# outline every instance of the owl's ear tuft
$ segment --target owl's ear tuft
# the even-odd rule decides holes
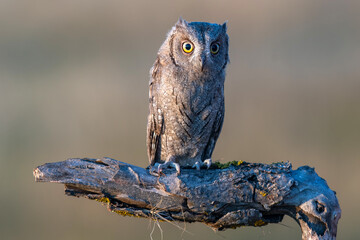
[[[176,24],[177,27],[188,27],[188,22],[185,20],[180,16]]]
[[[225,21],[222,25],[222,29],[224,33],[225,32],[227,31],[227,22],[229,21]]]

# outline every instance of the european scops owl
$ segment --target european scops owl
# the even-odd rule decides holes
[[[224,118],[224,90],[225,70],[229,61],[228,50],[228,39],[226,23],[222,24],[216,24],[204,22],[187,22],[181,18],[170,31],[158,52],[156,60],[150,72],[149,91],[149,111],[147,130],[147,151],[150,164],[150,172],[160,174],[163,169],[170,166],[176,168],[177,173],[180,173],[180,167],[193,167],[198,169],[205,164],[209,168],[213,151],[221,130]]]

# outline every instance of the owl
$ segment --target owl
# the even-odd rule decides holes
[[[228,39],[226,21],[223,25],[204,22],[187,22],[180,17],[177,23],[173,26],[159,50],[154,64],[150,71],[149,92],[149,111],[147,129],[147,151],[150,164],[150,172],[160,174],[166,167],[174,167],[179,175],[181,167],[192,167],[199,170],[203,165],[209,168],[213,151],[221,130],[224,118],[224,84],[226,67],[229,61],[228,50]]]

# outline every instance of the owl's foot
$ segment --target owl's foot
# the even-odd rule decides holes
[[[175,161],[166,161],[165,163],[161,164],[159,164],[158,168],[158,172],[161,173],[163,169],[170,167],[172,167],[176,169],[177,175],[181,174],[180,173],[180,166],[179,164],[174,162]]]
[[[158,171],[158,167],[160,164],[158,163],[156,163],[152,166],[150,166],[149,171],[150,175],[158,177],[161,175]]]
[[[181,174],[180,173],[180,166],[179,164],[172,161],[166,161],[166,162],[162,164],[157,163],[156,162],[154,166],[150,168],[150,174],[155,176],[159,176],[163,174],[163,169],[165,169],[169,167],[175,168],[176,170],[177,175]]]
[[[207,168],[208,169],[209,169],[212,163],[212,162],[211,158],[207,159],[203,161],[204,162],[198,161],[192,166],[192,168],[196,168],[197,170],[201,170],[199,169],[203,166],[206,166]]]

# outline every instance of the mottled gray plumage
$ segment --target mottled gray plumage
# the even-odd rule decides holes
[[[147,134],[147,145],[148,155],[151,166],[158,165],[160,169],[172,165],[176,167],[179,173],[179,166],[194,166],[198,167],[207,159],[211,159],[214,148],[222,127],[224,116],[224,91],[225,69],[229,61],[228,52],[228,36],[226,32],[226,23],[221,25],[204,22],[194,22],[188,23],[180,18],[168,34],[167,38],[160,48],[155,62],[150,72],[149,93],[149,106],[150,112],[148,117]],[[191,52],[185,52],[191,49],[192,44]]]

